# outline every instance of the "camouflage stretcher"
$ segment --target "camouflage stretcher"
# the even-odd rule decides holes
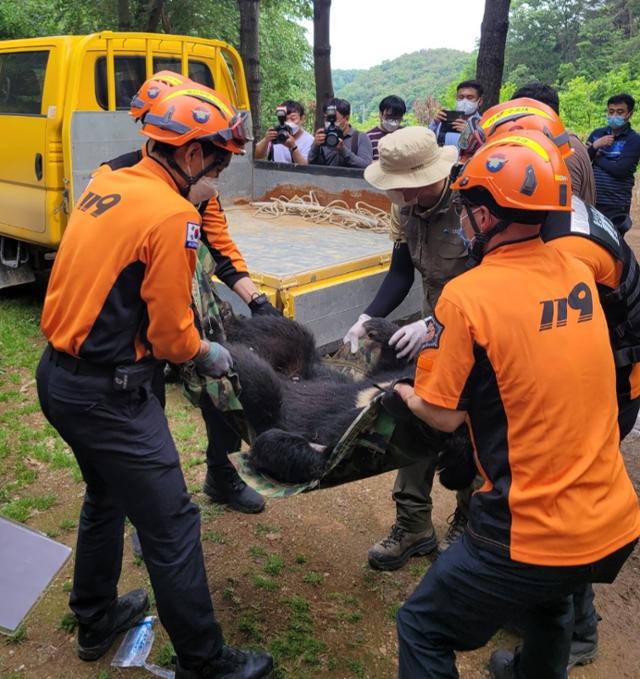
[[[310,482],[295,484],[284,484],[257,472],[249,465],[249,451],[234,452],[229,457],[246,483],[267,497],[285,497],[316,489],[329,487],[369,477],[421,461],[427,456],[437,455],[441,448],[441,436],[426,426],[419,427],[420,436],[416,436],[416,429],[397,422],[381,407],[381,393],[357,416],[330,454],[327,466],[321,477]],[[255,435],[243,416],[243,410],[239,399],[240,387],[237,375],[233,374],[218,379],[201,377],[196,371],[192,362],[188,362],[181,369],[184,394],[197,407],[205,394],[217,409],[225,412],[244,441],[250,445]],[[214,263],[205,246],[200,246],[193,283],[194,311],[203,336],[215,341],[224,340],[219,308],[219,301],[212,284]],[[358,379],[364,375],[367,367],[377,356],[367,347],[363,347],[355,356],[346,351],[327,361],[329,365]]]

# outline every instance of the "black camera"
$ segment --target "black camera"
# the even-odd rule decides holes
[[[326,137],[324,143],[324,145],[331,147],[336,147],[341,139],[343,138],[343,132],[336,124],[336,107],[332,105],[326,107],[325,114],[325,120],[329,123],[325,130]]]
[[[286,107],[278,107],[276,110],[276,116],[278,120],[278,125],[273,128],[277,133],[277,137],[273,140],[272,144],[284,144],[292,133],[291,128],[286,123],[287,111]]]

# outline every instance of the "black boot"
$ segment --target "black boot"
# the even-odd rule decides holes
[[[209,467],[203,487],[203,491],[213,502],[227,504],[231,509],[245,513],[258,513],[264,510],[265,500],[261,495],[242,480],[233,466],[229,464],[223,467]]]
[[[260,651],[245,651],[225,645],[217,657],[202,667],[195,669],[188,669],[181,666],[179,658],[176,666],[175,679],[258,679],[269,676],[273,668],[273,661],[270,654]]]
[[[119,598],[104,615],[100,620],[87,624],[78,623],[77,652],[80,659],[87,661],[97,660],[107,652],[120,632],[124,632],[138,623],[143,619],[149,606],[148,596],[145,590],[141,589],[131,592]]]

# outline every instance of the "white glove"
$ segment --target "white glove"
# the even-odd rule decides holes
[[[389,345],[395,348],[397,358],[400,359],[407,357],[413,359],[427,339],[427,327],[425,321],[421,319],[410,324],[404,326],[394,333],[389,340]]]
[[[223,346],[215,342],[210,342],[207,353],[194,359],[194,361],[197,371],[204,376],[219,377],[229,372],[233,365],[233,360],[228,350]]]
[[[357,352],[359,344],[359,339],[365,335],[365,331],[364,326],[365,322],[372,318],[368,315],[363,313],[359,316],[358,320],[348,331],[343,340],[343,344],[350,344],[350,351],[355,354]]]

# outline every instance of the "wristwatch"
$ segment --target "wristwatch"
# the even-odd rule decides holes
[[[252,298],[249,303],[248,306],[253,310],[262,306],[269,303],[269,301],[265,293],[258,294],[254,292]]]
[[[296,145],[295,144],[292,148],[291,146],[290,152],[292,155],[294,151],[298,150],[298,146]]]

